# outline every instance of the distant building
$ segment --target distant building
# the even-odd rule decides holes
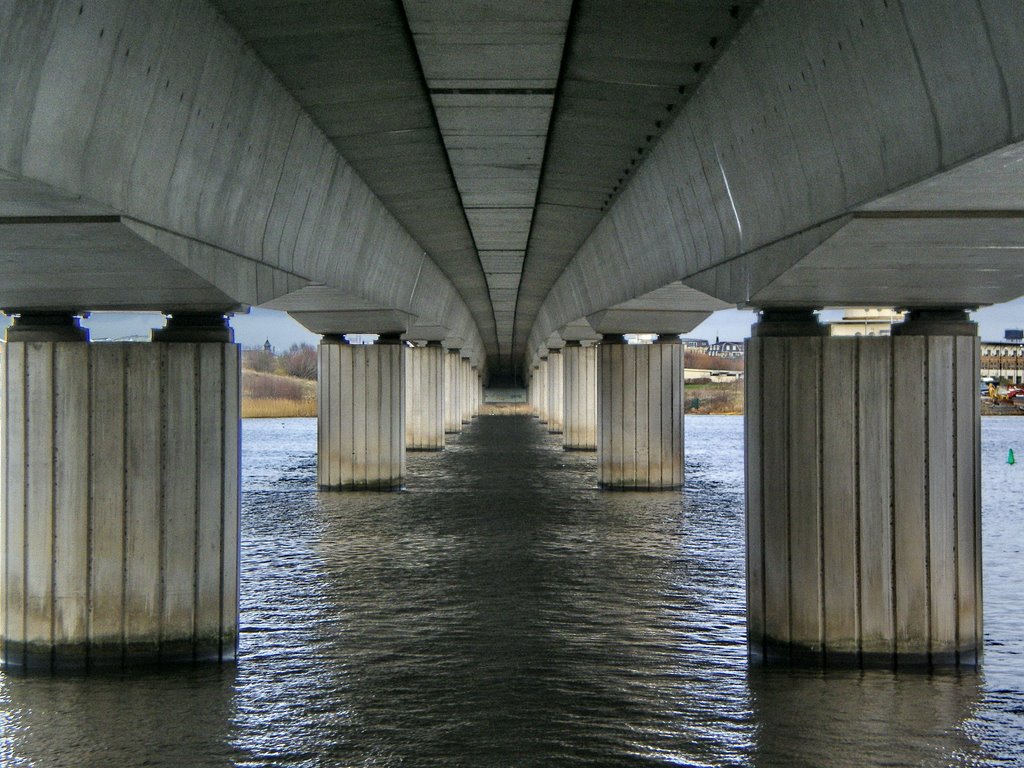
[[[267,338],[263,346],[264,352],[272,354],[273,352],[273,347]]]
[[[981,354],[980,372],[983,379],[992,379],[997,381],[1018,384],[1024,383],[1024,332],[1016,329],[1007,329],[1004,334],[1004,341],[984,341],[980,342]]]
[[[829,323],[831,336],[891,336],[891,328],[893,324],[901,322],[904,318],[904,313],[888,308],[846,308],[842,319]]]
[[[708,354],[719,357],[730,359],[740,359],[744,357],[745,350],[745,346],[744,342],[727,341],[718,341],[708,346]]]
[[[683,338],[680,340],[684,350],[689,351],[705,352],[706,353],[710,345],[707,339]]]

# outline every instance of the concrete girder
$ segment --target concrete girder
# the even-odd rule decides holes
[[[683,280],[727,300],[750,296],[763,286],[745,284],[743,273],[712,279],[706,275],[759,252],[770,262],[747,268],[746,274],[766,273],[765,285],[830,237],[850,215],[867,204],[1024,138],[1024,71],[1014,39],[1024,33],[1024,6],[1007,0],[966,7],[950,0],[934,4],[784,3],[764,4],[756,11],[697,88],[547,294],[525,350],[538,347],[553,328],[671,281]],[[781,252],[786,264],[775,266]]]
[[[650,333],[679,334],[688,332],[698,325],[713,312],[730,306],[720,300],[677,282],[604,310],[587,315],[587,321],[597,334]]]
[[[265,308],[288,312],[291,317],[312,332],[324,335],[357,334],[405,334],[416,318],[409,313],[389,307],[383,307],[347,292],[324,285],[311,285],[264,304]]]
[[[585,341],[592,342],[599,342],[601,339],[601,334],[597,333],[589,323],[586,318],[582,318],[567,324],[559,330],[559,334],[564,340],[581,342]]]
[[[405,340],[412,341],[435,342],[443,342],[448,336],[449,331],[445,326],[435,323],[425,322],[421,319],[411,324],[404,336]]]
[[[198,0],[140,6],[125,0],[85,7],[25,2],[7,3],[0,15],[0,166],[6,175],[46,184],[70,198],[85,197],[143,225],[271,267],[304,280],[346,286],[375,302],[416,315],[444,316],[460,334],[482,345],[476,321],[450,280],[385,208],[278,81],[209,4]]]
[[[246,298],[230,295],[185,267],[139,236],[118,216],[69,217],[58,221],[35,217],[23,219],[16,223],[9,219],[0,221],[0,308],[14,312],[22,310],[49,311],[156,310],[174,312],[229,312],[240,309]]]

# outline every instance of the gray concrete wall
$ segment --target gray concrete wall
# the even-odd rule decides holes
[[[0,345],[2,450],[0,517],[2,564],[0,623],[4,663],[10,666],[77,668],[140,661],[234,660],[237,642],[239,474],[239,352],[235,344],[203,343],[104,344],[35,342]]]
[[[404,478],[406,458],[405,445],[405,347],[401,344],[351,345],[325,341],[319,345],[318,355],[318,483],[323,490],[396,490],[401,488]]]
[[[445,448],[444,428],[445,414],[444,362],[445,351],[439,344],[411,348],[406,349],[406,450],[439,451]]]
[[[599,483],[602,487],[617,489],[668,489],[681,487],[683,480],[683,409],[681,396],[683,384],[682,346],[677,340],[649,345],[610,343],[607,337],[598,347],[597,360],[598,427],[597,432]]]
[[[1024,8],[1014,0],[911,2],[907,0],[840,2],[769,0],[761,4],[692,95],[600,223],[553,284],[523,349],[538,349],[550,333],[573,320],[683,278],[718,298],[741,302],[819,244],[838,226],[837,219],[853,208],[975,157],[1024,138],[1024,72],[1018,44],[1024,33]],[[528,329],[517,329],[516,349],[522,345]],[[736,259],[760,252],[755,259]]]
[[[885,338],[763,337],[748,340],[746,378],[747,436],[748,629],[752,652],[770,659],[806,655],[901,662],[973,663],[982,641],[979,460],[978,343],[976,336],[917,336]]]
[[[597,346],[584,347],[575,342],[568,342],[563,350],[564,382],[564,418],[563,447],[567,450],[597,450]]]

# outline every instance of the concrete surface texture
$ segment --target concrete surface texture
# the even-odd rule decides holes
[[[234,660],[237,642],[239,486],[239,351],[235,344],[205,343],[98,344],[36,341],[0,344],[0,421],[3,425],[3,472],[5,492],[0,505],[0,592],[5,608],[0,615],[0,646],[4,666],[68,670],[156,661]]]
[[[597,349],[594,345],[583,346],[578,342],[569,341],[563,350],[564,382],[564,404],[563,447],[567,450],[597,450],[596,426],[597,410]]]
[[[683,482],[683,351],[677,339],[671,336],[654,344],[626,344],[618,337],[608,337],[597,347],[597,440],[599,483],[601,487],[614,489],[655,490],[679,488]]]
[[[399,490],[403,483],[406,463],[405,348],[401,343],[381,343],[370,345],[352,345],[333,339],[321,342],[318,351],[318,484],[324,490]]]
[[[970,306],[1005,300],[1024,293],[1019,261],[1021,202],[1016,173],[1024,130],[1024,68],[1016,46],[1024,33],[1024,8],[1015,0],[912,2],[739,2],[716,5],[639,1],[625,14],[614,0],[553,0],[525,5],[473,0],[256,4],[225,0],[138,5],[127,0],[49,4],[11,0],[0,12],[0,219],[4,219],[1,305],[9,309],[51,307],[65,297],[54,270],[75,287],[64,308],[232,308],[277,300],[312,284],[343,290],[348,297],[445,326],[486,374],[521,374],[553,330],[680,281],[721,302],[759,306],[861,305]],[[140,279],[142,261],[158,281]],[[674,310],[695,309],[681,298]]]
[[[415,346],[406,350],[406,450],[440,451],[445,448],[445,417],[444,364],[445,352],[438,342],[424,346]]]
[[[980,544],[979,417],[976,389],[979,349],[972,323],[963,336],[944,328],[922,328],[891,337],[842,338],[761,328],[747,344],[747,451],[748,626],[752,651],[771,660],[811,657],[882,663],[974,664],[982,647],[982,624]]]
[[[548,432],[552,434],[559,434],[563,433],[564,413],[564,370],[562,349],[552,349],[548,351],[547,370],[548,380],[546,390],[548,399],[547,412],[547,420]]]
[[[461,355],[459,349],[448,349],[445,354],[444,367],[445,384],[444,391],[445,402],[444,409],[444,429],[447,434],[457,434],[462,432],[461,379]]]

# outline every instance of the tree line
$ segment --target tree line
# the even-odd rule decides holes
[[[243,350],[242,355],[242,365],[243,369],[264,373],[288,376],[311,380],[317,380],[317,349],[309,344],[293,344],[288,350],[278,353],[261,347]]]

